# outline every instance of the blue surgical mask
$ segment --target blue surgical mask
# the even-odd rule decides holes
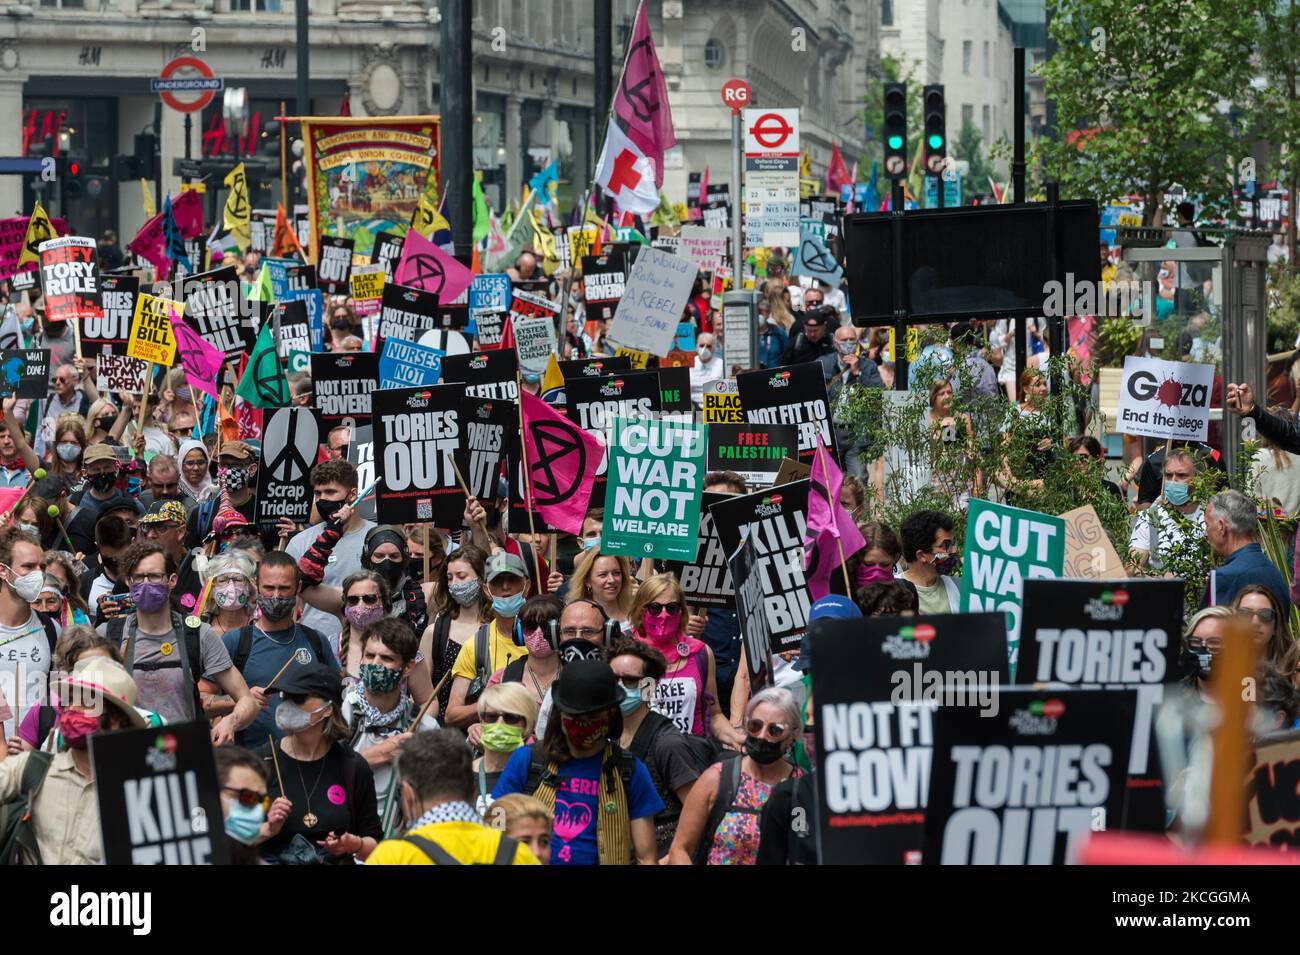
[[[225,831],[230,838],[244,845],[254,845],[266,816],[261,803],[251,807],[245,807],[236,801],[231,803],[228,815],[224,823]]]
[[[541,374],[526,373],[525,371],[522,375],[524,381],[530,383],[535,383],[539,382],[541,378]]]
[[[527,600],[522,592],[508,597],[493,597],[493,610],[499,617],[513,617],[517,615]]]
[[[1189,498],[1189,486],[1187,483],[1170,481],[1166,480],[1164,490],[1164,494],[1169,503],[1175,506],[1180,506],[1186,504]]]
[[[642,704],[643,700],[640,687],[629,687],[623,686],[624,697],[620,702],[620,708],[624,716],[632,714]]]
[[[582,549],[585,551],[599,546],[600,542],[600,537],[582,538]]]
[[[21,318],[21,326],[24,333],[31,333],[35,326],[35,322],[34,317],[30,317]]]

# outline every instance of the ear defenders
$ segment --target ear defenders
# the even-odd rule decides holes
[[[577,598],[571,603],[582,603],[592,606],[600,615],[603,621],[602,632],[603,646],[608,647],[621,632],[621,625],[615,620],[609,617],[605,610],[598,603],[586,598]],[[547,622],[547,636],[552,647],[558,651],[560,644],[560,620],[556,618]]]

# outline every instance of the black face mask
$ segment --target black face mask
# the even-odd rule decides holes
[[[399,561],[385,560],[374,564],[370,568],[383,578],[390,589],[396,586],[404,574],[405,569]]]
[[[599,659],[601,654],[601,648],[593,642],[583,638],[579,638],[563,642],[558,649],[562,664],[568,664],[580,660]]]
[[[90,475],[87,478],[88,485],[95,491],[99,493],[106,493],[112,489],[116,483],[117,477],[115,473],[110,473]]]
[[[747,735],[744,745],[745,753],[751,757],[755,762],[761,765],[768,765],[782,758],[784,754],[784,745],[779,742]]]
[[[345,319],[335,319],[331,321],[331,328],[335,330],[344,331],[351,329],[351,323]]]
[[[102,416],[96,420],[96,426],[101,430],[108,432],[116,420],[116,416]]]
[[[346,501],[316,500],[316,509],[322,520],[328,523],[332,520],[333,516],[346,505]]]

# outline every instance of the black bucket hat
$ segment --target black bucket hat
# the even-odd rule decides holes
[[[553,687],[553,703],[561,712],[570,715],[582,715],[606,710],[619,705],[624,696],[614,673],[608,663],[598,660],[576,660],[563,668]]]

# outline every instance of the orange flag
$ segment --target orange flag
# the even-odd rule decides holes
[[[232,441],[240,439],[240,430],[239,425],[230,410],[228,410],[223,401],[219,401],[218,405],[223,441]]]
[[[296,255],[305,263],[306,260],[294,230],[288,219],[281,203],[277,203],[277,212],[273,238],[272,256],[278,258],[286,258]]]
[[[472,254],[471,267],[471,272],[476,275],[483,274],[481,259],[479,250],[477,245],[474,245]]]

